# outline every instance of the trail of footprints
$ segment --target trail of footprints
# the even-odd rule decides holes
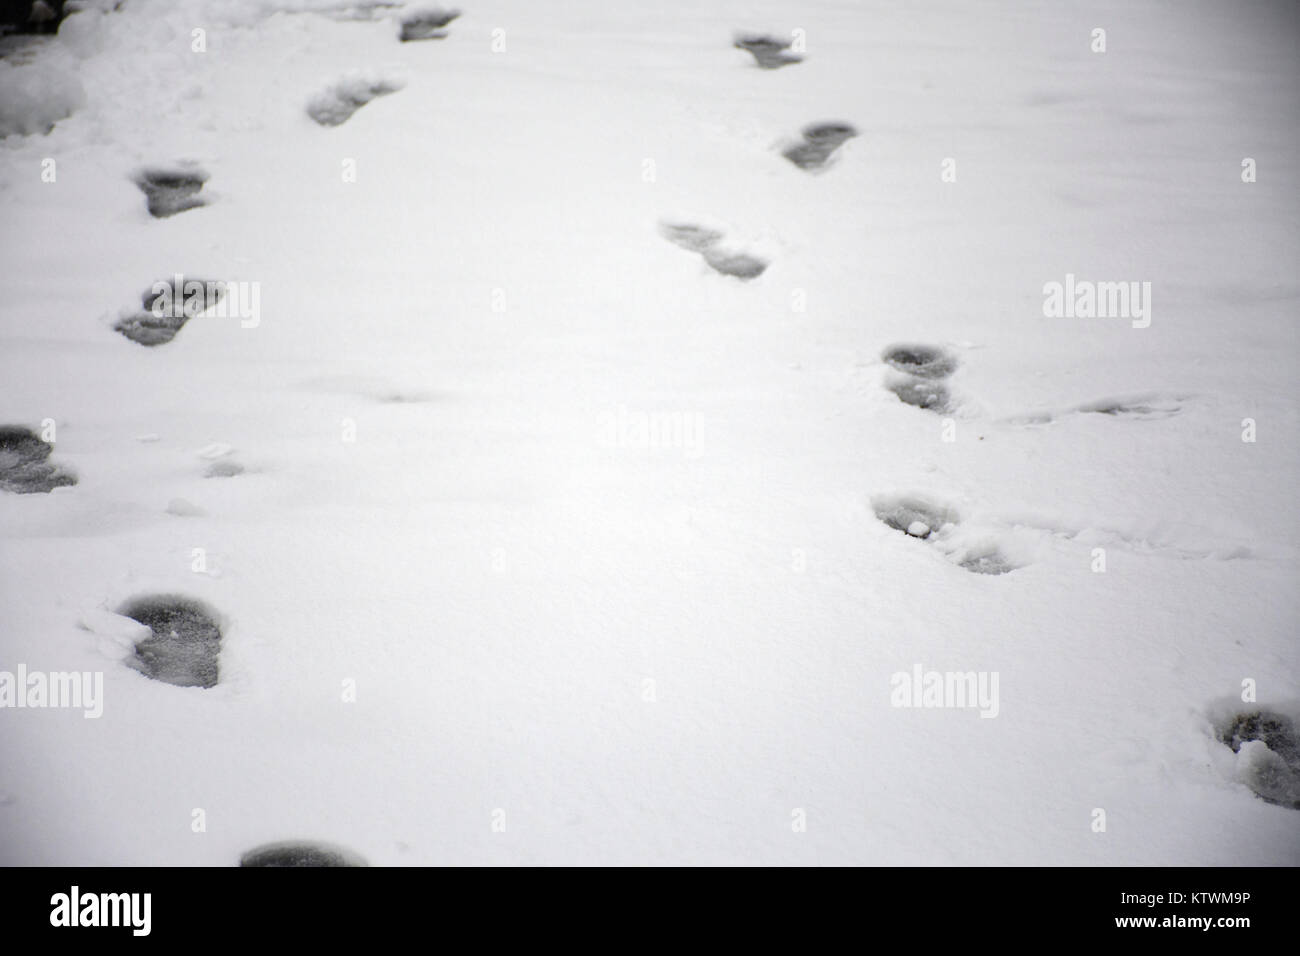
[[[135,597],[120,608],[120,614],[148,628],[148,636],[137,640],[125,663],[150,679],[186,688],[211,688],[219,684],[222,632],[218,613],[200,601],[180,594],[158,594]],[[1300,740],[1292,717],[1261,711],[1239,715],[1216,731],[1219,740],[1239,756],[1242,778],[1264,800],[1300,810]],[[891,529],[932,548],[963,569],[983,575],[1004,575],[1017,567],[994,546],[961,543],[962,518],[955,509],[922,495],[879,495],[870,501],[876,517]],[[142,295],[140,308],[122,312],[113,328],[132,342],[152,348],[170,342],[188,321],[220,301],[225,284],[204,279],[165,284],[167,295],[151,289]],[[881,358],[891,371],[884,386],[906,404],[940,414],[954,407],[946,382],[959,365],[956,356],[940,346],[898,343],[885,349]],[[26,427],[0,425],[0,490],[26,495],[77,484],[75,475],[50,459],[52,446]],[[660,234],[679,248],[699,255],[714,272],[744,281],[760,277],[770,263],[727,242],[722,231],[690,223],[661,222]],[[404,81],[381,73],[351,71],[308,101],[307,114],[321,126],[340,126],[371,100],[401,90]],[[209,174],[192,164],[143,169],[134,176],[153,218],[167,218],[208,203],[201,193]],[[244,853],[239,865],[247,867],[351,867],[368,865],[356,852],[326,842],[292,841],[262,845]],[[838,149],[859,132],[846,122],[821,122],[804,127],[800,141],[783,149],[782,156],[802,171],[824,170]],[[1179,399],[1164,396],[1141,396],[1131,399],[1106,399],[1065,410],[1071,412],[1158,419],[1179,411]],[[442,39],[460,11],[421,7],[400,16],[398,38],[402,43]],[[735,37],[734,46],[751,54],[760,69],[773,70],[803,62],[800,55],[790,52],[791,44],[766,35],[744,34]],[[333,11],[342,18],[363,19],[395,5],[378,0]],[[214,453],[206,477],[232,477],[244,471],[239,463]],[[1011,420],[1023,424],[1044,424],[1060,416],[1042,413]],[[165,297],[172,307],[159,308]]]

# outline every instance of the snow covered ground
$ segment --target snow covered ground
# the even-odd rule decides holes
[[[0,139],[0,424],[57,428],[51,460],[79,478],[47,494],[0,494],[0,670],[103,672],[103,716],[67,709],[0,710],[0,863],[230,865],[256,844],[303,836],[345,845],[374,864],[1300,864],[1300,817],[1253,794],[1216,730],[1238,710],[1299,715],[1296,311],[1300,254],[1300,20],[1290,2],[669,2],[469,0],[442,40],[398,43],[398,7],[350,19],[341,0],[128,0],[117,13],[78,12],[24,64],[0,59],[0,117],[52,130]],[[185,594],[220,615],[220,683],[208,689],[156,682],[122,663],[134,625],[110,613],[147,594]],[[192,318],[169,343],[147,348],[113,331],[118,315],[174,275],[238,282],[254,312]],[[998,674],[997,710],[898,707],[893,675],[914,670]],[[1045,284],[1149,281],[1149,320],[1045,316]],[[903,403],[881,353],[898,342],[936,346],[956,359],[943,412]],[[770,263],[751,281],[726,276],[660,235],[664,221],[717,228],[724,246]],[[154,219],[133,176],[186,161],[207,174],[198,208]],[[780,155],[815,120],[857,128],[820,174]],[[392,87],[333,127],[306,113],[321,92],[363,77]],[[767,71],[731,42],[738,29],[796,39],[804,61]],[[902,500],[955,518],[922,541],[881,521]],[[984,554],[1014,571],[973,574],[960,563]],[[214,461],[242,465],[239,475],[204,477]]]

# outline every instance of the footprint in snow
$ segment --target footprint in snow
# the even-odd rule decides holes
[[[1258,710],[1251,712],[1238,712],[1215,728],[1218,739],[1235,753],[1237,779],[1246,784],[1264,801],[1300,811],[1300,736],[1294,718],[1274,711]]]
[[[74,475],[47,460],[52,453],[53,445],[43,440],[32,430],[18,425],[0,425],[0,489],[18,494],[47,493],[57,487],[76,485],[77,480]]]
[[[367,863],[361,856],[350,850],[333,844],[311,841],[283,841],[259,846],[243,854],[240,860],[240,867],[367,867]]]
[[[443,28],[460,16],[460,10],[446,10],[436,7],[418,7],[403,13],[400,24],[399,40],[405,42],[445,38],[449,35]]]
[[[148,212],[155,218],[165,218],[190,209],[206,205],[208,201],[198,195],[209,176],[204,171],[196,167],[182,166],[183,167],[143,169],[134,175],[133,180],[146,196]]]
[[[334,127],[345,122],[359,109],[377,97],[393,93],[405,87],[405,80],[395,75],[381,72],[353,70],[311,98],[307,105],[307,114],[321,126]]]
[[[953,354],[937,346],[914,344],[898,344],[886,348],[882,354],[882,360],[899,374],[888,376],[884,386],[906,404],[940,413],[950,411],[953,405],[949,391],[942,381],[954,372],[959,362]]]
[[[733,47],[744,50],[753,55],[758,67],[765,69],[774,69],[803,62],[801,56],[787,52],[792,45],[792,41],[781,41],[769,35],[749,34],[739,34],[734,38]]]
[[[126,603],[117,613],[150,627],[151,634],[135,645],[134,656],[127,658],[126,663],[151,678],[177,686],[211,688],[219,682],[218,661],[222,636],[215,613],[199,601],[181,595],[165,594],[138,597]]]
[[[997,547],[985,541],[975,540],[965,543],[956,539],[955,533],[961,523],[960,515],[953,509],[922,496],[890,496],[874,497],[871,502],[876,517],[889,527],[914,538],[935,544],[958,566],[973,573],[999,575],[1015,570],[1019,567],[1008,559]]]
[[[785,149],[782,155],[799,168],[814,172],[822,170],[843,143],[858,135],[857,130],[847,123],[833,122],[825,122],[808,125],[802,130],[803,141]]]
[[[1119,419],[1142,420],[1157,420],[1171,417],[1180,413],[1190,396],[1159,393],[1144,393],[1136,395],[1103,398],[1071,406],[1056,412],[1050,411],[1036,412],[1010,417],[1007,421],[1014,424],[1027,425],[1042,425],[1051,424],[1066,416],[1078,414],[1100,414]]]
[[[113,328],[133,342],[151,347],[170,342],[189,319],[218,304],[226,294],[226,282],[177,277],[171,280],[162,280],[141,295],[141,310],[129,310],[121,314]]]
[[[724,235],[721,231],[687,223],[660,223],[660,233],[670,242],[684,249],[701,255],[705,262],[717,272],[745,281],[760,276],[769,265],[767,261],[749,253],[723,245]]]

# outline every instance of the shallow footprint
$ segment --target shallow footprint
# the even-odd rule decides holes
[[[47,460],[52,453],[53,445],[44,441],[33,430],[17,425],[0,426],[0,489],[18,494],[49,493],[53,488],[75,485],[77,481],[75,476]]]
[[[1018,566],[1009,561],[1001,552],[994,548],[987,548],[969,552],[958,561],[958,565],[964,569],[978,574],[998,575],[1017,570]]]
[[[660,233],[669,241],[689,251],[702,253],[723,239],[723,233],[717,230],[688,223],[666,223],[660,223]]]
[[[923,540],[951,525],[959,523],[957,511],[920,496],[876,496],[871,503],[876,517],[890,527]]]
[[[937,542],[936,547],[958,566],[973,573],[992,575],[1004,574],[1018,569],[1020,565],[1013,563],[995,546],[983,541],[963,546],[950,540],[961,521],[959,514],[954,509],[922,496],[902,496],[890,495],[873,497],[871,503],[876,517],[889,527],[921,540]]]
[[[405,87],[405,81],[393,76],[373,72],[369,73],[353,70],[313,97],[307,105],[307,114],[320,125],[330,127],[342,125],[359,109],[377,97],[393,93]]]
[[[774,69],[802,62],[803,57],[786,52],[792,45],[792,41],[781,41],[769,35],[741,34],[735,37],[733,44],[735,48],[745,50],[752,54],[759,68]]]
[[[218,661],[222,636],[214,613],[199,601],[179,595],[167,594],[138,597],[128,602],[117,613],[150,627],[152,634],[136,645],[134,657],[126,659],[128,664],[153,679],[177,686],[211,688],[218,683],[219,671]]]
[[[1140,419],[1157,419],[1170,417],[1178,413],[1182,407],[1179,401],[1171,396],[1157,395],[1138,396],[1101,399],[1079,405],[1074,410],[1078,412],[1102,414],[1118,417],[1132,417]]]
[[[443,28],[460,16],[460,10],[446,10],[435,7],[421,7],[405,12],[402,17],[399,39],[403,42],[445,38],[448,34]]]
[[[746,281],[757,277],[763,273],[770,263],[754,255],[721,246],[724,235],[720,230],[688,223],[661,222],[659,226],[660,233],[669,241],[683,249],[700,254],[706,263],[717,272]]]
[[[240,867],[367,867],[367,863],[361,856],[350,850],[333,844],[310,841],[283,841],[259,846],[243,854],[240,860]]]

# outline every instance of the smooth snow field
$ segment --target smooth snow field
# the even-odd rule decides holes
[[[53,37],[0,50],[0,863],[49,865],[950,864],[1294,865],[1300,863],[1299,395],[1300,9],[1288,0],[1099,2],[467,0],[454,19],[426,5],[325,0],[129,0],[73,12]]]

